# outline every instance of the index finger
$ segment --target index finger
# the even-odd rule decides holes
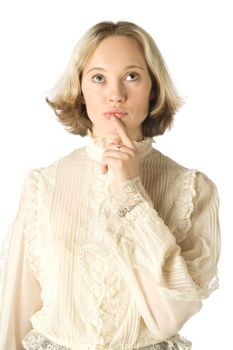
[[[134,145],[133,141],[128,135],[126,131],[126,129],[122,121],[120,121],[116,116],[115,119],[112,119],[112,116],[111,119],[115,125],[119,136],[121,139],[123,144],[128,147],[136,150],[136,146]]]

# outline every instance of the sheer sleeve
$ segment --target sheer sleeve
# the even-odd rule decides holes
[[[41,301],[40,294],[41,292],[39,284],[30,268],[27,257],[25,252],[24,231],[31,214],[31,198],[36,196],[36,186],[33,186],[32,171],[30,171],[25,181],[21,195],[17,214],[13,223],[10,227],[8,234],[5,239],[1,248],[0,265],[1,272],[0,277],[0,350],[18,350],[23,349],[21,341],[28,331],[32,328],[30,320],[31,315],[41,308]]]
[[[117,266],[127,282],[144,321],[151,332],[160,340],[166,339],[179,331],[185,322],[201,308],[203,298],[207,297],[214,288],[212,283],[216,278],[220,246],[218,212],[218,194],[215,186],[203,173],[197,173],[193,188],[188,189],[195,193],[192,205],[193,210],[190,214],[190,224],[189,231],[184,234],[180,232],[178,236],[187,238],[181,242],[177,242],[175,232],[171,231],[158,214],[144,189],[139,177],[127,182],[110,200],[104,214],[108,220],[107,231],[112,233],[112,251]],[[116,215],[123,204],[133,209],[123,215]],[[178,217],[173,219],[179,221]]]
[[[190,217],[191,225],[190,229],[184,240],[180,244],[182,257],[185,259],[189,272],[199,291],[199,295],[203,298],[208,297],[214,290],[218,288],[218,275],[217,266],[219,258],[221,242],[220,239],[220,228],[218,212],[219,202],[218,193],[215,185],[207,176],[202,173],[198,172],[196,178],[196,195],[194,201],[194,209]]]

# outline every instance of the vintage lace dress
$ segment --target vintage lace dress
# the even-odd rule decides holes
[[[87,144],[46,167],[31,170],[26,178],[17,215],[4,242],[1,256],[2,272],[0,319],[0,350],[64,349],[79,350],[107,349],[112,350],[147,348],[145,349],[191,349],[191,344],[177,333],[191,316],[200,310],[202,302],[217,286],[217,265],[220,247],[218,213],[218,195],[214,183],[201,172],[184,168],[159,152],[153,146],[153,138],[146,137],[141,143],[134,141],[140,155],[140,175],[122,184],[118,185],[111,168],[104,176],[99,167],[105,143],[110,140],[99,138],[94,139],[89,134]],[[130,207],[128,212],[122,209]]]

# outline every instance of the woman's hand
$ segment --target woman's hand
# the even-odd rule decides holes
[[[131,179],[139,175],[139,154],[138,150],[129,136],[127,135],[126,130],[124,125],[117,117],[111,118],[111,122],[114,123],[118,136],[113,140],[114,141],[106,146],[105,145],[105,149],[101,163],[101,170],[103,174],[107,173],[109,167],[112,167],[114,173],[116,177],[119,182],[123,182]],[[117,145],[121,144],[120,150],[117,149]]]

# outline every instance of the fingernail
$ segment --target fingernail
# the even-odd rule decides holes
[[[111,118],[111,120],[115,121],[116,119],[116,117],[112,115]]]

